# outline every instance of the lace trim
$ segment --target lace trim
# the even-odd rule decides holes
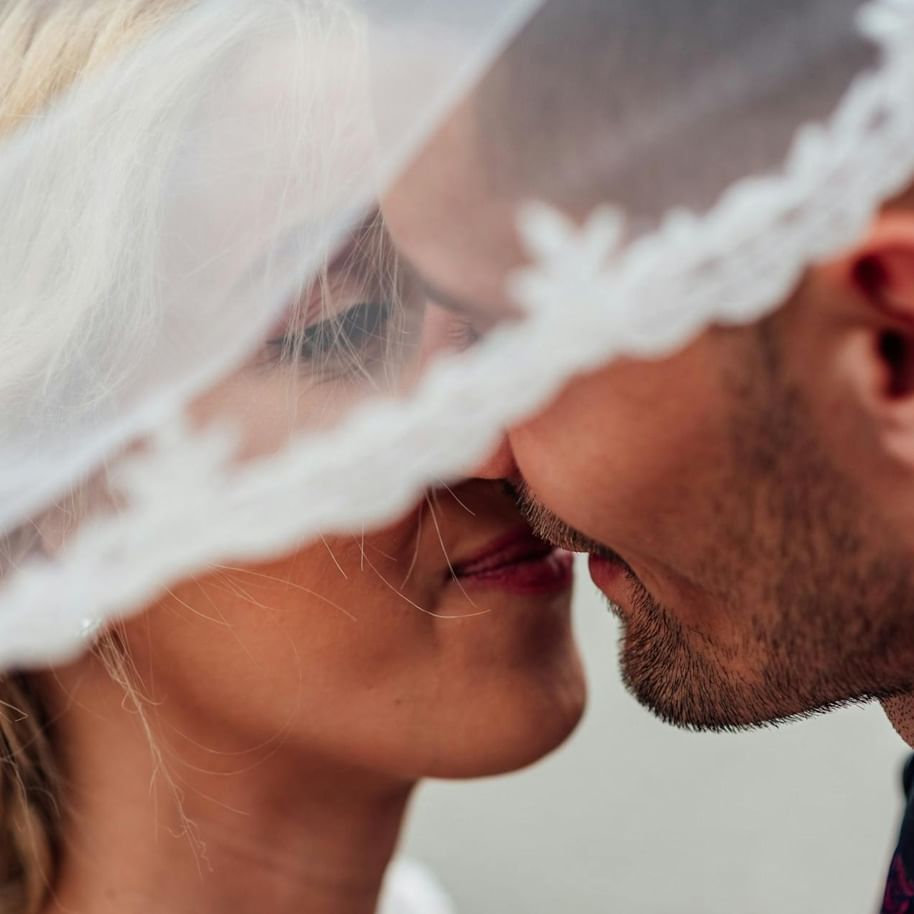
[[[301,439],[273,457],[245,467],[230,466],[236,444],[225,430],[197,434],[178,421],[157,435],[148,451],[121,464],[115,478],[132,505],[127,512],[90,522],[53,562],[37,562],[16,571],[0,602],[0,666],[50,663],[78,651],[94,626],[147,605],[167,582],[188,575],[224,555],[266,558],[304,538],[381,524],[407,507],[423,489],[486,456],[502,428],[534,412],[572,376],[621,355],[659,356],[681,347],[712,323],[746,324],[774,310],[793,288],[808,264],[854,243],[883,201],[904,188],[914,172],[914,0],[876,0],[861,11],[860,26],[884,51],[880,69],[856,79],[829,124],[802,128],[781,174],[739,181],[705,216],[672,211],[658,231],[621,250],[624,219],[615,209],[599,209],[582,229],[543,204],[525,209],[520,228],[536,264],[516,277],[513,290],[532,312],[530,321],[492,335],[471,355],[436,366],[415,398],[407,403],[372,403],[327,437]],[[571,323],[563,306],[570,298],[580,305]],[[743,281],[750,268],[755,281]]]

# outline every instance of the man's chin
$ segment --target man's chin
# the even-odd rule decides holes
[[[844,708],[878,701],[880,696],[847,689],[826,694],[802,696],[789,688],[777,689],[770,682],[757,689],[747,686],[744,680],[732,680],[705,658],[671,656],[665,651],[638,647],[632,656],[624,635],[621,651],[621,672],[625,687],[640,704],[665,723],[692,732],[735,733],[769,728],[806,720]],[[902,738],[914,748],[914,692],[899,699],[882,701],[887,713]]]
[[[676,619],[660,606],[653,604],[621,609],[622,629],[620,651],[621,676],[627,689],[637,701],[663,721],[681,729],[704,732],[733,732],[759,729],[804,719],[839,708],[871,701],[872,693],[863,694],[845,682],[842,689],[837,678],[830,685],[797,682],[794,668],[784,665],[790,674],[779,675],[779,666],[770,666],[749,676],[733,673],[712,656],[706,644],[697,645]],[[914,741],[914,700],[911,696],[911,736]]]
[[[664,723],[685,731],[708,733],[740,732],[764,728],[773,725],[783,719],[782,715],[751,714],[718,696],[712,700],[706,688],[696,688],[694,683],[689,687],[677,686],[671,682],[659,683],[652,677],[645,677],[628,669],[623,660],[622,676],[626,689],[643,707]]]

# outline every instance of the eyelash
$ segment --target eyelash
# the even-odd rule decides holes
[[[270,349],[277,353],[276,358],[300,364],[318,373],[322,372],[342,378],[364,371],[383,358],[390,335],[388,328],[393,317],[394,307],[391,302],[366,301],[358,303],[334,317],[285,334],[267,342]],[[446,333],[449,349],[458,353],[469,350],[478,343],[482,336],[469,321],[454,316],[449,323]]]
[[[471,322],[455,317],[447,330],[447,335],[449,340],[457,351],[461,352],[471,348],[478,343],[482,335],[476,330]]]

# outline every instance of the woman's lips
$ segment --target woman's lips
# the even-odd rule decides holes
[[[453,567],[453,576],[464,585],[483,586],[521,595],[543,595],[562,592],[570,588],[573,582],[573,554],[555,548],[528,531],[499,538],[473,557]]]

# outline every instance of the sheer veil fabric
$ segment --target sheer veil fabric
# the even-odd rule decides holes
[[[78,653],[96,627],[147,605],[167,585],[221,560],[262,559],[330,533],[356,533],[396,518],[429,486],[458,477],[487,453],[504,427],[538,410],[571,376],[621,356],[672,352],[709,325],[753,322],[783,301],[808,264],[855,241],[880,203],[910,183],[914,169],[914,4],[908,0],[776,0],[622,0],[604,6],[613,40],[595,52],[573,28],[543,45],[523,40],[541,17],[562,21],[562,0],[188,0],[154,32],[59,97],[45,115],[17,122],[0,148],[0,657],[3,668],[44,665]],[[458,110],[474,118],[476,153],[494,204],[512,210],[521,262],[506,263],[501,280],[511,311],[482,314],[472,344],[427,351],[423,342],[430,295],[385,235],[381,202],[415,167],[435,168],[435,139]],[[549,73],[547,94],[526,85],[523,73]],[[453,216],[487,223],[491,208],[481,205]]]

